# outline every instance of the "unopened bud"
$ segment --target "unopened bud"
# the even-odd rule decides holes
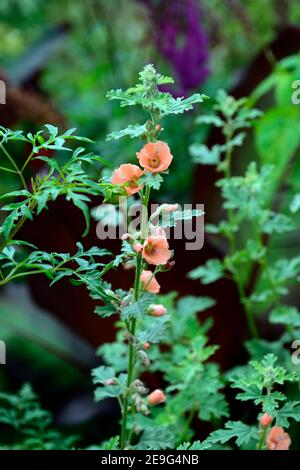
[[[148,309],[148,313],[153,316],[156,317],[160,317],[166,314],[167,312],[167,310],[163,305],[159,304],[151,304]]]
[[[121,236],[122,241],[127,241],[132,239],[132,236],[128,233],[126,233],[122,235],[122,238]]]
[[[175,263],[175,261],[169,261],[163,266],[164,270],[164,271],[168,271],[172,269],[174,267]]]
[[[160,132],[161,130],[161,125],[159,124],[155,126],[155,131]]]
[[[158,405],[165,402],[166,401],[166,397],[164,393],[159,389],[157,389],[152,392],[152,393],[148,395],[147,400],[150,405]]]
[[[261,427],[267,428],[271,423],[273,419],[268,413],[264,413],[261,417],[260,420],[260,424],[263,426]]]
[[[144,351],[140,350],[139,349],[137,353],[139,357],[143,364],[147,367],[150,365],[150,361],[147,355]]]
[[[144,350],[148,350],[150,347],[150,343],[148,342],[144,342],[142,346]]]
[[[142,244],[138,243],[134,243],[133,245],[133,249],[137,252],[135,253],[139,253],[137,254],[141,253],[143,251],[143,247]]]

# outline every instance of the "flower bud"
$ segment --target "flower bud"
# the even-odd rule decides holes
[[[163,267],[163,271],[169,271],[174,267],[175,263],[175,261],[168,261]]]
[[[121,236],[122,241],[127,241],[132,239],[132,236],[128,233],[126,233],[122,235],[122,238]]]
[[[158,317],[165,315],[167,312],[167,310],[163,305],[159,304],[151,304],[148,309],[148,313],[153,316]]]
[[[144,350],[148,350],[150,347],[150,343],[148,342],[144,342],[142,346]]]
[[[133,249],[137,252],[135,253],[142,253],[143,249],[143,245],[139,243],[134,243],[133,245]]]
[[[268,413],[264,413],[261,417],[260,419],[260,423],[262,427],[267,428],[271,423],[273,419]]]
[[[155,126],[155,131],[160,132],[161,130],[161,125],[159,124]]]
[[[157,389],[148,395],[147,400],[150,405],[158,405],[165,402],[166,401],[166,397],[164,393],[159,389]]]
[[[138,356],[143,364],[147,367],[150,365],[150,361],[147,355],[144,351],[140,350],[139,349],[137,353],[138,355]]]

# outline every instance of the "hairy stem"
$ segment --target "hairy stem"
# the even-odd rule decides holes
[[[134,368],[136,360],[135,346],[133,340],[135,335],[137,323],[136,317],[130,320],[128,327],[128,332],[130,333],[130,337],[128,349],[128,362],[127,383],[126,390],[124,395],[122,413],[121,436],[121,449],[125,449],[130,442],[128,442],[127,423],[129,408],[129,403],[130,389],[134,374]],[[145,190],[145,195],[142,201],[143,203],[141,222],[141,239],[143,242],[147,235],[148,211],[148,207],[150,195],[150,188],[147,186]],[[134,300],[138,302],[140,289],[140,278],[142,266],[142,258],[141,254],[138,254],[136,261],[135,279],[134,286]]]

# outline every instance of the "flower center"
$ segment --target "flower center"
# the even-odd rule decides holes
[[[160,164],[160,159],[158,153],[154,153],[156,154],[150,158],[149,159],[149,164],[151,168],[157,168]]]
[[[138,178],[133,178],[133,179],[129,181],[129,186],[132,188],[136,188],[138,185]]]
[[[150,241],[145,247],[145,250],[147,254],[149,254],[153,251],[154,247],[153,249],[153,245]]]

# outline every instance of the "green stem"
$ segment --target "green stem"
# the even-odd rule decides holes
[[[21,228],[25,222],[28,218],[27,216],[22,216],[18,223],[10,233],[6,241],[5,239],[0,246],[0,254],[9,242],[13,240],[13,239],[17,233]],[[29,209],[31,212],[35,208],[37,204],[35,202],[33,203],[32,203],[30,208]]]
[[[189,430],[195,414],[195,409],[193,408],[195,407],[191,408],[188,414],[187,418],[183,431],[179,440],[178,443],[179,444],[186,441],[187,439],[187,434]]]
[[[14,168],[16,173],[18,174],[24,189],[28,190],[28,188],[26,182],[22,173],[22,171],[20,171],[17,165],[14,160],[10,154],[1,142],[0,147],[0,148],[4,154],[10,162]]]
[[[12,173],[17,174],[17,171],[15,170],[0,166],[0,170]]]
[[[0,281],[0,286],[4,285],[11,281],[21,277],[38,274],[40,274],[43,272],[40,270],[33,270],[35,271],[31,271],[19,273],[10,277],[9,276]]]
[[[127,385],[123,401],[121,433],[121,449],[125,449],[128,443],[127,430],[128,409],[130,389],[134,372],[134,366],[136,361],[135,346],[132,340],[134,338],[136,330],[137,322],[136,318],[130,319],[128,330],[130,334],[128,357],[128,366]],[[147,236],[148,210],[148,207],[150,195],[150,188],[146,186],[144,198],[142,199],[143,209],[142,207],[141,226],[141,241],[144,241]],[[142,255],[138,254],[136,261],[136,265],[134,289],[134,300],[138,302],[140,287],[140,278],[142,266]]]
[[[262,432],[261,433],[259,441],[257,445],[257,449],[259,450],[263,450],[263,448],[265,444],[266,437],[268,429],[268,426],[267,428],[263,428]]]
[[[281,299],[280,295],[277,290],[272,274],[268,257],[266,253],[265,253],[262,258],[261,263],[262,267],[264,267],[266,275],[272,291],[273,293],[274,300],[273,304],[276,306],[280,306],[281,304]],[[261,240],[259,228],[255,222],[254,223],[254,230],[256,238],[258,244],[261,248],[265,248],[265,246]],[[292,341],[295,337],[294,331],[291,325],[284,325],[287,332],[290,336]]]
[[[34,154],[33,150],[29,155],[24,164],[21,170],[22,174],[23,172],[32,158]]]
[[[127,421],[128,415],[130,387],[131,387],[134,370],[135,360],[136,360],[135,353],[135,347],[132,338],[135,334],[136,328],[136,317],[130,320],[128,329],[131,336],[129,341],[128,362],[128,366],[127,385],[123,401],[123,412],[121,430],[121,449],[125,449],[127,446]],[[142,262],[142,258],[140,253],[137,258],[136,265],[135,279],[134,290],[134,297],[135,301],[138,301],[139,295],[140,282],[140,278]]]
[[[243,306],[247,321],[248,327],[253,338],[259,338],[257,327],[252,311],[246,298],[246,292],[245,287],[241,278],[240,273],[236,266],[233,266],[232,273],[233,277],[238,289],[240,300]],[[234,134],[230,133],[226,136],[226,146],[224,175],[226,179],[231,179],[231,171],[232,149],[229,144]],[[228,237],[230,246],[230,252],[232,256],[237,250],[237,242],[233,231]],[[234,214],[232,210],[228,208],[227,213],[228,220],[231,226],[233,226],[235,222],[234,219]]]

